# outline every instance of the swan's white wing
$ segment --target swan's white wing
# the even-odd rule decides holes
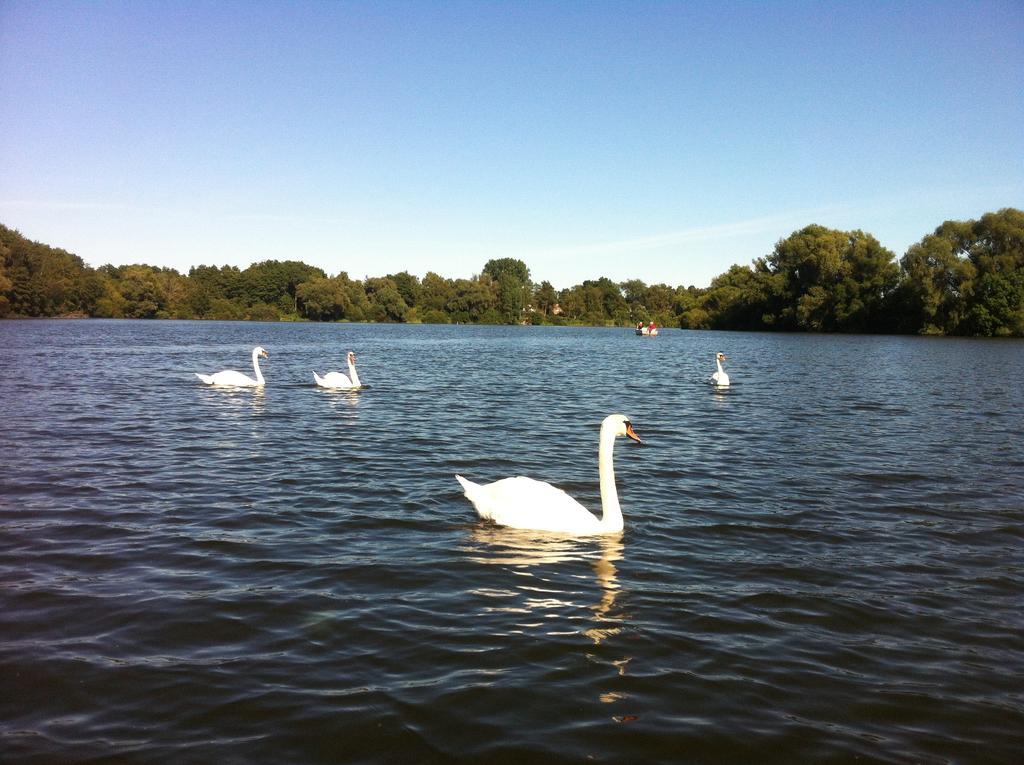
[[[196,374],[205,382],[209,384],[227,386],[241,386],[250,387],[259,385],[258,381],[244,374],[234,370],[225,370],[209,376],[201,375]]]
[[[318,385],[322,387],[337,388],[350,388],[354,387],[348,376],[339,372],[330,372],[322,377],[317,376],[314,371],[314,376]]]
[[[599,533],[601,529],[597,518],[588,510],[564,491],[547,483],[521,476],[503,479],[486,485],[475,484],[460,476],[456,476],[481,518],[491,520],[500,525],[517,528],[568,533]]]

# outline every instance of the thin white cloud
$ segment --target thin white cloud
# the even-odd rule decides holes
[[[64,200],[0,200],[0,209],[68,211],[79,210],[124,210],[128,207],[121,203],[88,202]]]
[[[64,200],[0,200],[0,210],[47,211],[57,212],[90,211],[99,211],[124,212],[130,210],[141,215],[146,214],[153,216],[188,216],[194,218],[202,213],[184,208],[176,208],[132,205],[116,203]],[[229,223],[255,224],[264,223],[297,225],[350,225],[351,221],[335,217],[317,216],[307,216],[290,214],[237,213],[223,216],[222,220]]]
[[[840,207],[797,211],[784,214],[765,216],[710,226],[696,227],[670,232],[605,242],[598,242],[554,248],[540,248],[522,257],[567,257],[589,255],[609,255],[659,249],[695,242],[715,241],[754,234],[777,232],[787,227],[808,225],[817,216],[835,213]]]
[[[343,225],[347,225],[350,221],[334,217],[323,217],[286,214],[268,214],[248,213],[246,214],[236,214],[225,216],[225,220],[233,222],[246,223],[271,223],[304,224]]]
[[[517,255],[527,261],[531,258],[618,255],[676,247],[697,242],[709,242],[759,234],[783,236],[812,223],[820,223],[824,225],[839,218],[852,221],[851,227],[870,228],[870,219],[882,214],[891,214],[896,210],[907,210],[944,201],[952,201],[962,206],[967,198],[988,196],[1003,197],[1011,201],[1020,195],[1022,187],[1018,184],[991,187],[934,189],[915,189],[871,199],[792,211],[713,225],[610,241],[584,243],[559,247],[540,247]],[[868,219],[862,224],[855,223],[862,218]]]

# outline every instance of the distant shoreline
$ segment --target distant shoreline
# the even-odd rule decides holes
[[[1006,208],[970,221],[946,221],[898,259],[871,234],[858,230],[839,231],[812,224],[777,242],[772,252],[746,266],[734,265],[703,288],[596,278],[559,290],[547,281],[533,283],[527,263],[513,258],[490,259],[471,278],[447,278],[431,271],[421,278],[406,271],[354,280],[344,270],[330,277],[320,268],[295,260],[267,260],[247,266],[195,266],[186,273],[142,264],[90,268],[77,255],[31,240],[0,224],[0,317],[31,317],[290,321],[376,323],[633,327],[652,322],[663,328],[815,333],[1024,337],[1024,210]]]
[[[627,330],[631,335],[634,328],[624,325],[596,325],[576,323],[550,324],[498,324],[476,323],[383,322],[341,320],[330,322],[315,321],[307,319],[284,319],[270,320],[248,319],[217,319],[165,317],[153,318],[96,317],[72,314],[59,316],[4,316],[0,322],[45,321],[65,322],[86,320],[108,322],[134,321],[151,322],[222,322],[264,324],[345,325],[368,326],[492,327],[525,329],[542,328]],[[757,334],[799,336],[888,337],[900,338],[917,337],[924,339],[1022,341],[1024,336],[979,336],[899,333],[891,332],[834,332],[791,330],[747,329],[713,329],[670,327],[659,327],[660,330],[674,330],[680,332],[700,332]]]

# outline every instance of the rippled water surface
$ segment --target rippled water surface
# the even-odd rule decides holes
[[[8,321],[0,323],[0,754],[2,762],[287,763],[779,762],[1020,762],[1024,734],[1024,343],[1017,341],[682,332],[641,339],[628,330],[174,322]],[[552,482],[598,510],[596,445],[599,422],[612,411],[629,415],[646,446],[619,439],[615,465],[627,529],[608,538],[570,539],[503,530],[480,522],[454,479],[456,471],[482,483],[518,473]],[[246,368],[257,343],[268,350],[265,390],[211,390],[191,373]],[[368,389],[356,394],[320,391],[310,373],[340,370],[351,348]],[[716,350],[727,353],[733,388],[716,394],[706,383]]]

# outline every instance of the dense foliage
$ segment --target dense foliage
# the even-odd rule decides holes
[[[263,261],[241,270],[232,266],[195,266],[186,275],[171,269],[140,265],[90,267],[74,254],[28,240],[18,232],[0,225],[0,317],[77,315],[94,317],[472,323],[551,323],[631,325],[641,321],[690,328],[840,332],[884,332],[1024,337],[1024,212],[1009,208],[969,221],[947,221],[910,248],[899,261],[871,235],[858,230],[847,232],[811,225],[778,242],[772,253],[746,266],[735,265],[702,289],[631,280],[619,283],[603,277],[560,290],[548,282],[532,283],[527,264],[512,258],[489,260],[473,278],[450,279],[430,271],[422,278],[404,272],[359,280],[341,272],[333,276],[299,261]]]

